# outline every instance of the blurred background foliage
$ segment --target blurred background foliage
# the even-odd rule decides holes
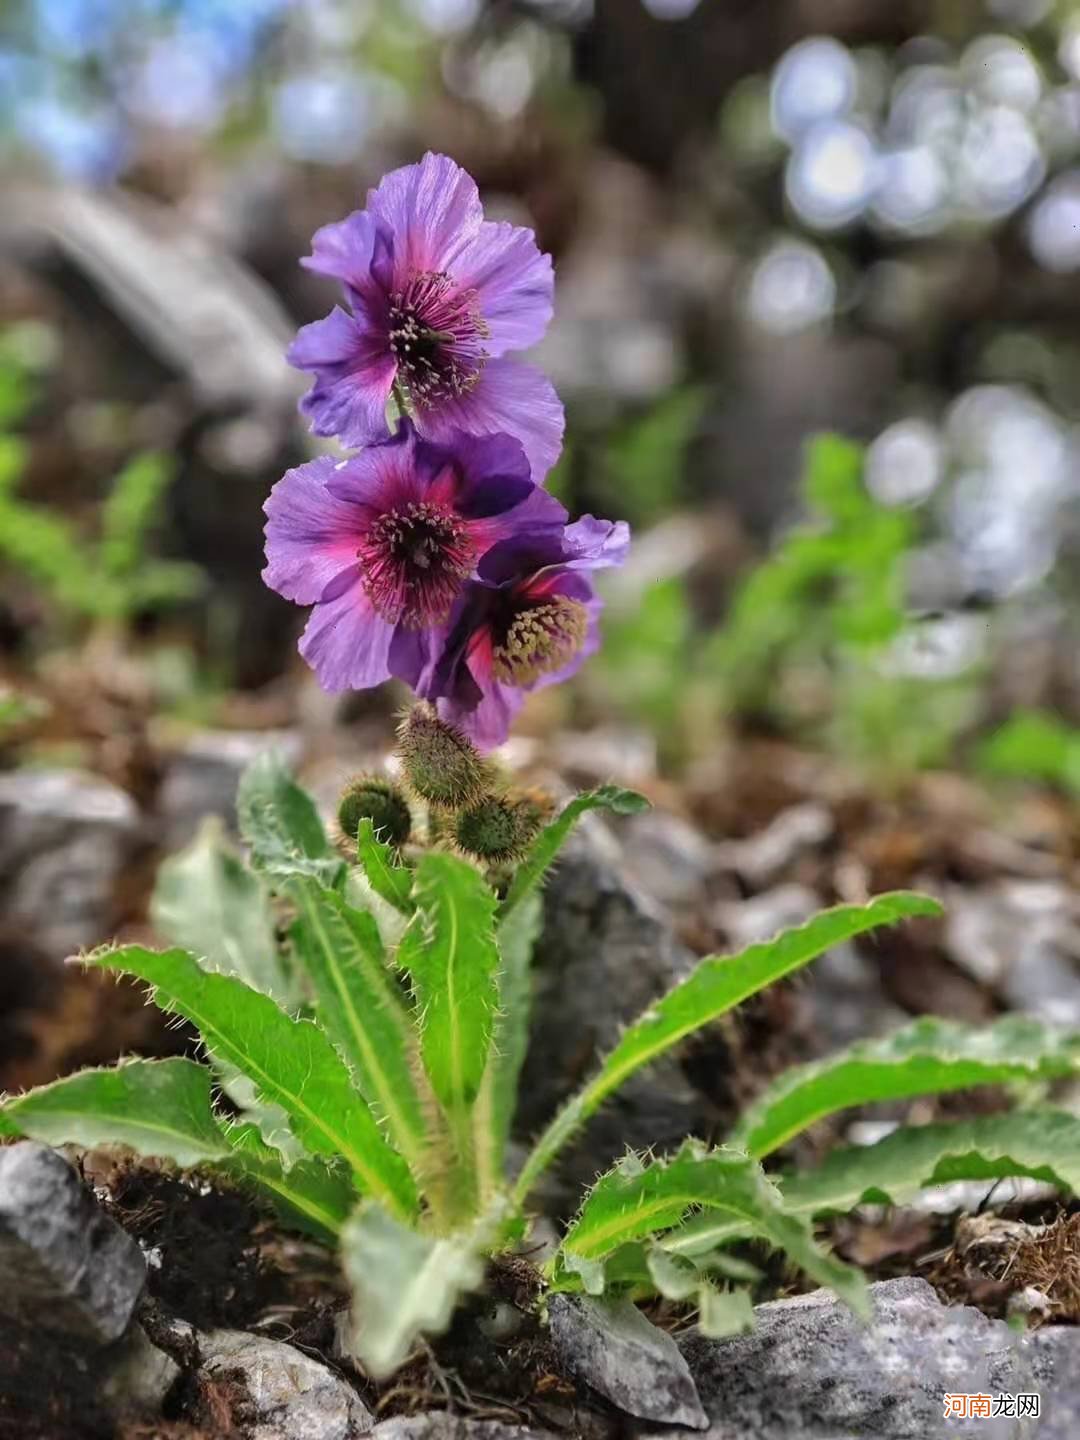
[[[96,684],[119,662],[142,707],[190,718],[296,720],[315,700],[293,650],[297,616],[259,585],[262,499],[283,468],[314,451],[293,410],[304,383],[281,360],[291,328],[329,308],[328,288],[296,266],[314,227],[355,207],[383,171],[432,147],[448,151],[476,174],[491,214],[534,225],[558,264],[557,320],[538,353],[567,402],[570,443],[550,483],[571,508],[629,518],[638,536],[630,566],[610,582],[606,648],[569,694],[545,692],[525,717],[526,732],[559,724],[636,728],[676,772],[742,726],[829,748],[888,784],[945,763],[1080,788],[1077,554],[1080,470],[1080,5],[1070,0],[364,0],[0,0],[0,138],[7,181],[0,250],[0,731],[33,755],[55,686],[56,655],[92,656]]]

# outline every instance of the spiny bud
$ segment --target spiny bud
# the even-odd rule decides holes
[[[459,811],[454,819],[454,840],[460,850],[491,865],[497,865],[518,860],[536,831],[538,822],[529,802],[507,796],[491,796]]]
[[[469,739],[455,727],[442,721],[429,704],[418,704],[407,713],[398,730],[398,751],[407,782],[416,794],[431,805],[453,809],[469,805],[485,794],[492,785],[492,771]]]
[[[514,792],[514,797],[517,801],[523,814],[532,826],[532,834],[551,819],[556,808],[554,798],[544,790],[536,787],[531,787],[524,790]]]
[[[338,821],[343,837],[354,847],[361,819],[369,818],[379,839],[395,847],[403,846],[411,833],[412,818],[408,803],[401,791],[390,781],[378,776],[362,775],[351,781],[342,794],[338,808]]]

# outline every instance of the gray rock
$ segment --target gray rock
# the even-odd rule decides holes
[[[165,1399],[181,1374],[180,1365],[152,1343],[141,1325],[135,1324],[106,1360],[105,1372],[100,1382],[99,1400],[113,1416],[125,1419],[150,1418],[160,1415]]]
[[[374,1419],[352,1387],[330,1368],[288,1344],[239,1331],[219,1330],[199,1336],[200,1366],[198,1378],[203,1386],[225,1383],[230,1387],[224,1402],[232,1409],[232,1420],[243,1440],[352,1440],[371,1431]],[[235,1404],[234,1386],[240,1388],[239,1404]]]
[[[508,1424],[494,1420],[474,1420],[444,1412],[434,1412],[411,1416],[394,1417],[378,1424],[371,1433],[379,1440],[542,1440],[553,1432]]]
[[[272,750],[280,753],[288,766],[296,766],[303,748],[298,733],[288,730],[254,731],[203,730],[191,736],[183,747],[169,757],[157,800],[157,807],[162,825],[162,846],[169,851],[189,843],[205,815],[217,815],[234,831],[236,823],[235,805],[237,789],[242,772],[260,755]]]
[[[695,957],[676,938],[655,907],[630,886],[604,857],[590,829],[583,826],[572,838],[546,887],[544,927],[534,955],[534,994],[529,1053],[524,1067],[517,1120],[520,1134],[536,1133],[561,1102],[591,1073],[628,1024],[693,968]],[[677,1145],[689,1133],[704,1133],[714,1118],[706,1099],[694,1089],[677,1060],[667,1058],[623,1086],[590,1122],[579,1142],[567,1151],[558,1169],[574,1196],[629,1145],[660,1150]]]
[[[139,813],[130,796],[103,779],[74,770],[23,770],[0,775],[0,905],[12,925],[25,927],[39,950],[58,961],[107,937],[115,918],[115,889],[140,841]]]
[[[552,1342],[567,1373],[592,1388],[625,1413],[639,1418],[702,1429],[709,1427],[709,1416],[704,1411],[686,1362],[672,1337],[651,1324],[630,1300],[600,1301],[587,1297],[557,1294],[548,1302]]]
[[[1012,1388],[1040,1394],[1040,1422],[1036,1433],[1040,1440],[1074,1440],[1080,1432],[1080,1330],[1073,1326],[1053,1325],[1037,1330],[1025,1340],[1024,1347],[1029,1363],[1026,1376],[1022,1373]]]
[[[624,869],[630,881],[663,905],[673,908],[690,905],[703,899],[707,880],[713,865],[713,847],[695,828],[675,815],[657,810],[651,810],[627,820],[621,830]]]
[[[1026,1433],[1012,1419],[943,1420],[944,1393],[1013,1393],[1038,1387],[1038,1373],[1065,1376],[1076,1362],[1076,1349],[1040,1356],[1029,1341],[1020,1341],[1004,1322],[991,1319],[971,1307],[942,1305],[929,1285],[915,1277],[873,1284],[874,1321],[866,1328],[826,1290],[757,1306],[755,1332],[719,1342],[691,1333],[680,1345],[710,1420],[709,1440],[839,1440],[850,1435],[875,1440],[927,1440],[957,1436],[1011,1440]]]
[[[93,1345],[105,1345],[117,1340],[125,1331],[145,1282],[145,1261],[137,1244],[102,1210],[71,1167],[57,1152],[26,1140],[0,1150],[0,1310],[17,1323]]]
[[[777,879],[802,850],[822,844],[832,834],[834,822],[830,809],[816,802],[805,802],[782,811],[761,831],[744,839],[727,841],[717,847],[716,859],[719,866],[734,871],[760,889]]]

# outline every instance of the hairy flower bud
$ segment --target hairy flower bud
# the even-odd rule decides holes
[[[398,730],[398,750],[407,782],[413,791],[430,805],[451,809],[470,805],[488,792],[492,783],[492,769],[473,744],[460,730],[440,720],[431,705],[419,704],[409,710]]]
[[[464,852],[493,866],[519,860],[536,830],[538,822],[530,801],[506,796],[491,796],[459,811],[455,817],[453,831],[455,843]]]
[[[390,781],[378,776],[363,775],[349,782],[340,799],[338,809],[338,822],[343,835],[350,845],[354,845],[361,820],[370,818],[377,837],[395,847],[400,847],[408,840],[412,826],[412,816],[407,800],[400,790]]]

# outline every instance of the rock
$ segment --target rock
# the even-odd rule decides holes
[[[169,851],[182,847],[191,839],[205,815],[217,815],[235,831],[235,804],[237,788],[242,773],[258,756],[269,751],[278,751],[289,766],[296,766],[303,744],[298,734],[289,730],[246,731],[205,730],[196,733],[169,757],[164,779],[158,794],[157,808],[162,822],[162,846]]]
[[[0,906],[11,924],[31,932],[36,948],[57,961],[107,938],[116,915],[115,890],[140,841],[139,813],[131,797],[104,779],[74,770],[21,769],[0,775]]]
[[[544,927],[534,955],[534,995],[529,1050],[522,1076],[517,1122],[520,1134],[535,1134],[563,1101],[596,1067],[627,1025],[692,969],[696,958],[678,941],[655,907],[629,885],[604,855],[592,832],[604,827],[579,827],[546,886]],[[565,1153],[558,1170],[571,1186],[562,1196],[575,1202],[581,1191],[628,1146],[664,1149],[678,1145],[688,1133],[706,1133],[714,1117],[707,1101],[693,1087],[676,1058],[660,1061],[619,1089],[591,1121],[579,1141]]]
[[[543,1440],[553,1432],[522,1426],[516,1426],[493,1420],[472,1420],[442,1411],[417,1415],[394,1417],[378,1424],[372,1432],[373,1440],[417,1440]]]
[[[160,1415],[167,1395],[181,1375],[180,1365],[152,1343],[141,1325],[136,1324],[115,1349],[116,1353],[107,1357],[105,1372],[100,1384],[99,1400],[112,1415],[123,1419],[152,1418]]]
[[[713,847],[694,827],[672,814],[657,810],[652,810],[629,818],[622,827],[623,862],[628,879],[654,899],[668,907],[688,906],[703,899],[707,880],[713,865]]]
[[[723,868],[732,870],[760,890],[778,877],[802,850],[822,844],[832,834],[834,823],[830,809],[816,802],[805,802],[782,811],[760,832],[744,839],[727,841],[716,847],[716,862]]]
[[[1080,1333],[1075,1326],[1051,1325],[1039,1329],[1025,1339],[1023,1347],[1028,1363],[1026,1376],[1022,1372],[1013,1386],[1014,1390],[1034,1391],[1040,1395],[1040,1419],[1037,1431],[1038,1440],[1074,1440],[1080,1432]]]
[[[26,1140],[0,1149],[0,1269],[4,1282],[0,1292],[0,1311],[22,1326],[61,1334],[74,1341],[102,1346],[115,1341],[125,1332],[145,1281],[145,1261],[137,1244],[102,1210],[71,1167],[57,1152]]]
[[[374,1419],[352,1387],[330,1368],[288,1344],[239,1331],[218,1330],[199,1336],[200,1366],[196,1377],[203,1393],[215,1397],[207,1409],[211,1418],[225,1409],[242,1440],[352,1440],[371,1431]]]
[[[623,1412],[638,1418],[701,1429],[710,1426],[687,1365],[672,1336],[652,1325],[630,1300],[602,1302],[583,1296],[555,1294],[548,1303],[551,1333],[557,1355],[569,1375],[595,1390]]]
[[[786,883],[742,901],[722,900],[713,909],[713,922],[726,933],[731,950],[740,949],[747,945],[769,939],[782,929],[803,923],[822,907],[818,897],[809,887],[796,883]]]
[[[943,1306],[927,1282],[911,1277],[871,1285],[874,1321],[865,1327],[826,1290],[757,1306],[755,1332],[717,1342],[694,1332],[679,1343],[710,1421],[708,1440],[842,1440],[856,1436],[884,1440],[914,1440],[949,1435],[1010,1440],[1019,1433],[1013,1420],[942,1421],[944,1393],[1013,1393],[1034,1387],[1038,1371],[1063,1375],[1076,1361],[1075,1347],[1059,1358],[1018,1339],[1006,1324],[968,1306]]]

